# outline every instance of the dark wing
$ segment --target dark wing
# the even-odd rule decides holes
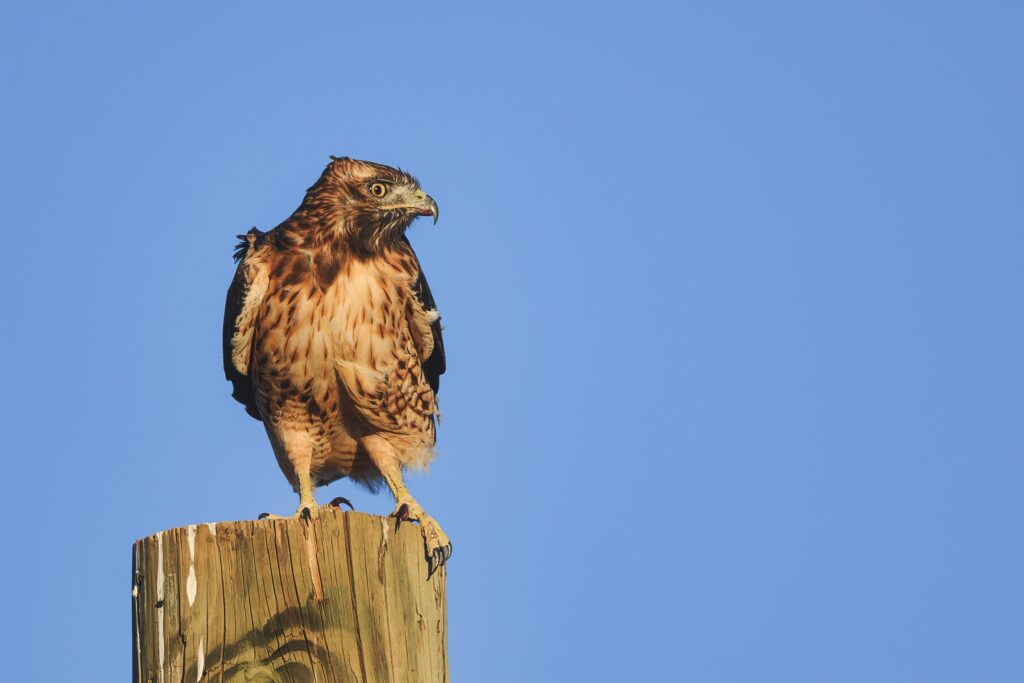
[[[422,364],[424,373],[435,395],[439,392],[440,377],[446,370],[446,362],[440,317],[430,324],[434,343],[432,353]],[[421,266],[420,265],[418,279],[414,286],[414,290],[419,301],[426,311],[437,310],[437,306]],[[411,252],[414,253],[407,239],[403,235],[403,239]]]
[[[226,378],[233,384],[232,396],[245,406],[246,412],[257,420],[262,420],[256,405],[251,378],[250,364],[252,328],[254,323],[253,308],[258,306],[265,292],[265,283],[260,287],[259,277],[249,258],[254,246],[263,238],[264,233],[254,228],[245,235],[238,235],[240,241],[235,250],[234,259],[238,265],[227,293],[223,326],[223,359]],[[237,358],[239,349],[250,351],[241,359]],[[244,343],[244,349],[238,348]]]

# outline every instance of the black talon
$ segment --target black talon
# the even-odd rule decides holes
[[[394,515],[396,518],[396,525],[395,530],[398,531],[400,525],[403,520],[408,518],[409,510],[408,504],[403,504],[395,511]]]
[[[328,504],[335,509],[339,509],[342,503],[348,506],[352,510],[354,511],[354,507],[351,502],[347,499],[343,497],[336,497]]]
[[[258,519],[261,520],[269,518],[270,514],[271,513],[264,512],[259,514]]]
[[[427,580],[429,581],[433,574],[437,570],[433,563],[433,559],[432,556],[427,558],[428,570]]]
[[[443,548],[436,548],[429,553],[427,557],[428,571],[427,581],[437,572],[439,568],[445,565],[451,553],[450,545]]]
[[[302,519],[306,520],[310,520],[311,518],[311,512],[309,508],[305,506],[302,510],[301,515]]]

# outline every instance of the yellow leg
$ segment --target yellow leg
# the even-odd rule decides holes
[[[396,507],[393,515],[400,521],[404,519],[417,522],[424,539],[426,557],[428,564],[428,578],[451,557],[452,546],[447,536],[436,521],[425,513],[423,509],[408,491],[402,478],[402,470],[392,445],[385,438],[375,435],[364,437],[362,442],[371,460],[384,478],[396,501]]]
[[[280,460],[285,458],[294,473],[294,481],[300,497],[299,505],[294,516],[299,517],[309,517],[318,515],[321,510],[314,497],[314,486],[311,473],[312,447],[305,434],[293,433],[274,434],[267,428]],[[281,516],[264,513],[259,518],[281,519]],[[337,508],[337,504],[324,507]]]
[[[299,486],[300,503],[295,516],[316,515],[319,509],[314,496],[314,488],[311,475],[308,468],[296,471]]]

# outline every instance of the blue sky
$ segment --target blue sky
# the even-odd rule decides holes
[[[7,519],[4,610],[5,680],[123,680],[130,666],[130,543],[163,528],[295,509],[261,428],[233,401],[220,369],[220,323],[235,234],[284,220],[333,153],[398,165],[416,174],[442,207],[437,228],[422,220],[410,231],[444,316],[450,369],[443,381],[439,456],[430,475],[411,477],[412,490],[455,541],[449,576],[450,659],[456,681],[1015,681],[1024,669],[1024,553],[1020,541],[1024,463],[1024,279],[1022,7],[1015,3],[219,3],[8,3],[0,12],[4,330],[2,511]],[[338,482],[319,495],[350,495],[359,509],[386,513],[392,503]]]

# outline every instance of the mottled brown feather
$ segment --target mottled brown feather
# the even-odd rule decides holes
[[[403,466],[423,466],[431,456],[435,439],[436,395],[445,364],[440,325],[434,301],[415,254],[403,232],[414,215],[374,204],[365,189],[369,179],[384,178],[397,193],[419,191],[415,179],[394,168],[339,158],[331,162],[293,215],[270,232],[249,231],[238,251],[239,265],[229,291],[225,312],[224,341],[225,373],[234,386],[233,396],[245,405],[250,415],[263,420],[281,468],[295,487],[295,468],[308,465],[321,485],[344,475],[372,486],[380,479],[359,443],[366,435],[379,434],[392,444]]]

